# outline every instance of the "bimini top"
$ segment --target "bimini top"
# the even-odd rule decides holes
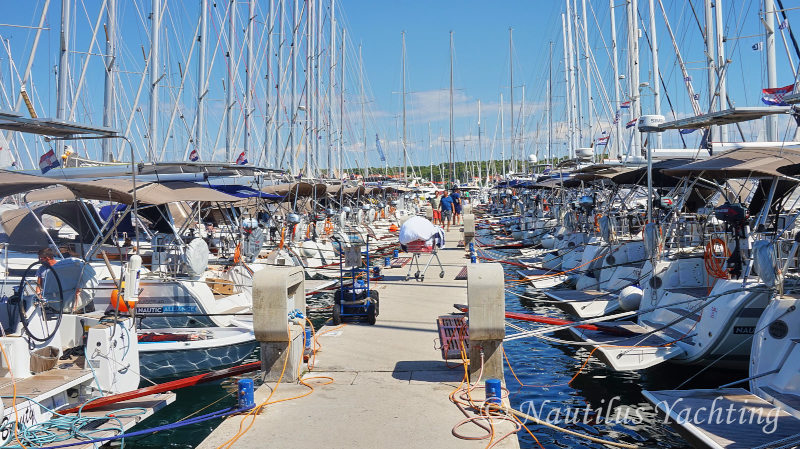
[[[633,167],[618,166],[603,164],[597,164],[581,168],[572,173],[575,179],[586,181],[612,180],[615,176],[637,170]]]
[[[53,180],[53,184],[61,184],[49,188],[31,191],[26,196],[26,200],[30,202],[39,201],[69,200],[78,198],[110,201],[125,204],[133,204],[134,190],[132,180],[122,179],[105,179],[101,180],[81,182]],[[136,201],[143,204],[159,205],[183,201],[229,202],[236,202],[242,199],[196,183],[183,181],[169,181],[158,183],[152,182],[136,183]]]
[[[737,149],[716,155],[706,159],[664,170],[665,174],[679,177],[695,175],[708,179],[754,178],[775,177],[793,177],[800,174],[800,150],[770,147],[750,148]]]

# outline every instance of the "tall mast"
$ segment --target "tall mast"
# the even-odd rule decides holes
[[[478,156],[477,160],[478,164],[478,176],[479,184],[482,179],[481,167],[482,163],[482,155],[481,132],[481,102],[482,101],[478,100],[478,120],[477,122],[478,132],[477,136],[478,140]]]
[[[281,128],[278,123],[282,120],[280,115],[282,99],[281,93],[282,73],[285,35],[284,32],[284,5],[286,0],[278,0],[278,9],[277,18],[278,22],[277,51],[277,61],[275,73],[275,103],[273,116],[274,118],[275,128],[274,167],[279,170],[281,166],[279,147],[281,147],[280,130]]]
[[[657,31],[655,17],[655,7],[654,0],[649,0],[649,7],[650,37],[652,61],[653,81],[653,91],[654,113],[661,116],[660,95],[661,84],[660,81],[660,75],[658,51]],[[650,144],[650,147],[663,148],[662,133],[651,133],[650,136],[655,135],[655,145]]]
[[[363,156],[364,160],[363,173],[365,183],[368,176],[368,161],[367,142],[366,127],[365,104],[366,102],[364,86],[363,71],[362,44],[359,44],[359,73],[360,81],[361,103],[362,134],[363,138]]]
[[[405,35],[405,31],[401,32],[402,42],[401,61],[402,71],[402,119],[403,131],[402,138],[403,160],[403,176],[404,182],[408,182],[407,173],[408,160],[407,147],[406,111],[406,64],[405,60],[406,56]]]
[[[71,0],[62,0],[61,5],[60,46],[60,56],[58,70],[57,115],[58,119],[65,120],[66,118],[68,83],[69,46],[70,42]],[[56,146],[59,153],[63,152],[64,146],[63,141]]]
[[[621,107],[619,85],[619,71],[618,62],[617,39],[615,16],[615,9],[614,0],[609,0],[611,31],[612,61],[613,64],[614,78],[613,82],[614,86],[615,124],[615,130],[613,142],[614,146],[614,155],[617,160],[621,159],[621,149],[620,145],[622,137],[621,114]]]
[[[291,105],[289,109],[290,115],[289,147],[290,169],[293,173],[297,173],[297,165],[295,147],[294,143],[295,139],[295,128],[297,115],[298,111],[296,98],[297,82],[297,54],[298,42],[297,42],[299,22],[298,0],[293,0],[292,30],[292,42],[290,51],[291,67],[292,74],[291,77],[291,88],[290,97]]]
[[[565,97],[565,101],[567,120],[567,134],[566,138],[568,150],[567,155],[568,159],[573,158],[574,152],[573,112],[572,107],[572,102],[570,101],[571,89],[570,90],[571,85],[570,81],[571,77],[567,34],[566,19],[566,14],[561,14],[562,24],[562,32],[564,55]]]
[[[235,24],[236,0],[230,0],[228,11],[228,29],[227,64],[226,103],[225,108],[226,130],[225,144],[226,148],[226,162],[233,162],[233,116],[233,109],[234,99],[233,94],[234,72],[234,54]]]
[[[519,140],[520,152],[520,169],[523,169],[524,163],[527,159],[525,153],[525,86],[524,83],[521,87],[522,93],[521,105],[520,122]]]
[[[205,97],[207,93],[206,70],[207,36],[208,0],[200,0],[200,19],[201,21],[198,40],[200,44],[197,71],[196,123],[195,130],[195,149],[198,154],[205,149],[202,147],[205,132],[204,127],[204,115]]]
[[[254,110],[253,103],[253,93],[254,73],[253,60],[255,43],[254,40],[255,0],[248,0],[247,36],[247,40],[245,92],[244,124],[245,128],[244,139],[244,153],[255,159],[254,155],[250,155],[250,146],[252,126],[252,115]]]
[[[764,24],[766,35],[766,49],[767,75],[767,88],[772,88],[777,87],[776,54],[775,56],[775,30],[774,23],[775,9],[774,0],[764,0],[764,7],[765,11]],[[778,141],[777,115],[769,115],[766,119],[767,122],[766,127],[768,141]]]
[[[160,0],[152,0],[151,40],[150,73],[150,101],[149,122],[148,161],[154,161],[156,150],[156,144],[158,131],[157,127],[158,95],[158,83],[160,80],[159,71],[160,67],[159,54],[159,44],[161,16],[161,4]],[[64,4],[70,1],[64,0]]]
[[[432,167],[433,167],[432,161],[433,157],[432,136],[431,138],[431,124],[429,121],[428,126],[429,148],[429,171],[430,181],[434,183],[433,171]]]
[[[565,45],[567,48],[567,56],[569,76],[567,92],[569,96],[567,103],[570,109],[572,118],[571,122],[572,124],[570,135],[571,145],[570,158],[574,158],[576,150],[579,144],[577,138],[580,132],[579,109],[575,88],[578,83],[577,76],[573,60],[573,44],[572,27],[571,0],[566,0],[567,11],[566,14],[566,36]]]
[[[272,66],[273,57],[272,54],[273,48],[272,44],[275,19],[275,4],[274,0],[269,0],[269,5],[268,18],[266,22],[267,33],[266,52],[265,96],[265,122],[263,158],[263,163],[268,166],[270,163],[270,153],[269,148],[271,135],[270,130],[278,115],[273,113],[271,99],[271,84],[273,79]],[[277,152],[277,145],[274,147]]]
[[[586,0],[582,0],[582,8],[584,51],[585,65],[586,69],[585,71],[587,106],[588,134],[590,143],[594,139],[593,126],[592,88],[591,79],[591,62],[588,38],[588,31],[586,7]]]
[[[103,126],[109,128],[113,128],[114,122],[114,69],[116,57],[116,0],[107,0],[107,19],[106,42],[106,62],[104,99],[103,122]],[[112,143],[111,139],[102,139],[102,160],[108,162],[112,161],[113,157]]]
[[[726,81],[727,75],[727,63],[725,57],[724,30],[723,15],[723,0],[716,0],[715,8],[716,16],[716,34],[717,48],[718,88],[719,97],[718,98],[718,111],[726,110],[727,100],[727,85]],[[727,130],[727,126],[723,125],[719,127],[720,138],[720,142],[726,142],[728,139]]]
[[[705,22],[704,34],[707,60],[707,74],[709,94],[709,107],[708,112],[713,112],[715,108],[716,84],[717,73],[715,52],[716,52],[714,25],[714,18],[712,10],[712,0],[704,0],[705,14],[704,18]],[[709,140],[713,142],[719,142],[719,127],[712,126]]]
[[[577,142],[576,148],[583,145],[583,129],[584,119],[582,102],[580,57],[578,47],[579,49],[579,27],[577,7],[577,0],[571,0],[572,4],[572,12],[569,17],[568,28],[570,43],[570,48],[571,62],[573,70],[572,86],[575,99],[574,103],[576,110],[574,121],[576,125],[575,131]]]
[[[450,140],[449,148],[450,170],[450,181],[452,185],[455,181],[454,143],[454,115],[453,111],[454,105],[453,81],[454,63],[453,31],[451,29],[450,34],[450,88],[449,97],[450,101],[449,116],[449,124]]]
[[[334,92],[335,80],[336,40],[335,2],[335,0],[330,0],[330,33],[329,56],[329,90],[328,113],[328,144],[327,167],[327,174],[328,178],[332,178],[333,170],[333,144],[332,139],[334,126],[333,125],[333,116],[334,118],[333,107],[335,99]]]
[[[627,4],[626,13],[627,11],[628,37],[629,62],[628,66],[629,72],[629,89],[631,100],[631,119],[637,119],[641,114],[639,75],[639,58],[638,41],[639,29],[637,24],[638,16],[638,0],[630,0]],[[634,127],[631,151],[631,156],[639,156],[641,152],[641,135]]]
[[[321,167],[320,140],[321,124],[320,120],[321,116],[322,99],[320,94],[321,86],[321,71],[322,67],[321,58],[322,52],[321,48],[322,22],[322,0],[318,0],[315,4],[315,29],[314,50],[315,48],[314,59],[315,63],[314,70],[315,83],[314,96],[314,140],[315,156],[313,172],[316,174]]]
[[[551,40],[549,43],[549,60],[548,69],[549,73],[548,84],[548,104],[547,109],[548,131],[548,162],[552,164],[552,57],[553,43]]]
[[[501,153],[502,161],[503,179],[507,179],[506,162],[506,158],[504,132],[504,111],[503,96],[500,92],[500,124],[501,132],[500,130],[501,142]]]
[[[313,13],[313,0],[306,0],[306,19],[305,23],[306,29],[306,39],[305,46],[306,52],[305,75],[305,86],[304,105],[305,109],[304,116],[304,131],[303,135],[305,160],[305,168],[303,172],[305,176],[312,177],[311,153],[312,139],[310,135],[312,126],[311,121],[312,113],[310,109],[311,86],[313,73],[312,52],[312,47],[313,43],[312,39]]]
[[[510,86],[510,114],[511,118],[510,123],[510,138],[512,172],[517,172],[516,161],[515,134],[514,105],[514,93],[513,70],[513,29],[509,27],[509,42]]]
[[[340,93],[339,97],[340,103],[339,126],[338,153],[338,164],[340,175],[343,171],[343,147],[344,129],[343,125],[344,119],[344,99],[345,77],[345,64],[346,42],[346,28],[342,27],[341,47],[340,56],[340,82],[339,87]]]

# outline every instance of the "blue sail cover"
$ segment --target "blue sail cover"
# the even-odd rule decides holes
[[[279,200],[283,199],[283,196],[275,194],[266,193],[250,187],[237,185],[216,185],[208,184],[209,187],[226,194],[241,198],[261,198],[275,200]]]

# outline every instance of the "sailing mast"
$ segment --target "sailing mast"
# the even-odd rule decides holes
[[[244,153],[251,158],[250,149],[252,122],[252,115],[254,110],[253,103],[253,85],[254,81],[253,70],[254,49],[255,45],[254,38],[255,8],[255,0],[248,0],[248,13],[246,33],[247,37],[246,65],[245,82],[244,133]]]
[[[774,0],[764,0],[764,6],[765,12],[763,20],[766,36],[765,42],[766,50],[767,76],[767,88],[773,88],[777,87],[776,55],[775,54],[775,27],[774,23],[775,9]],[[778,119],[777,115],[770,115],[766,117],[766,124],[767,140],[774,142],[778,140]]]
[[[450,173],[450,181],[453,185],[455,181],[454,149],[454,131],[453,127],[454,117],[453,109],[454,107],[453,103],[454,99],[453,88],[453,32],[451,29],[450,34],[450,82],[449,97],[450,101],[449,118],[450,138],[449,151]]]
[[[310,108],[311,86],[313,73],[312,70],[312,42],[313,10],[313,0],[306,0],[306,18],[305,22],[306,34],[305,50],[306,50],[305,74],[304,117],[304,131],[303,136],[305,160],[303,174],[307,177],[312,177],[311,158],[311,119],[312,116]]]
[[[340,59],[340,86],[339,84],[340,93],[339,97],[340,103],[339,126],[338,153],[338,163],[340,178],[343,171],[343,147],[344,129],[343,125],[344,117],[344,96],[345,74],[345,61],[346,39],[346,28],[342,27]]]
[[[660,81],[660,75],[657,40],[657,32],[655,18],[655,7],[654,0],[649,0],[649,10],[650,34],[651,51],[653,76],[653,89],[654,113],[661,116],[660,95],[661,86]],[[655,135],[655,144],[650,146],[661,149],[663,146],[662,133],[651,133],[650,136]],[[719,1],[716,3],[719,5]]]
[[[114,69],[116,58],[116,0],[107,0],[106,58],[104,101],[103,118],[103,126],[109,128],[113,128],[114,98]],[[102,139],[102,160],[108,162],[113,160],[112,139]]]
[[[726,110],[727,94],[727,86],[726,82],[727,74],[727,63],[725,58],[723,12],[723,0],[717,0],[715,5],[716,19],[717,58],[718,62],[717,66],[719,78],[718,85],[718,111]],[[721,125],[719,128],[719,141],[724,142],[728,141],[727,126]],[[656,133],[660,137],[661,133]]]
[[[615,9],[614,0],[609,0],[611,31],[612,61],[614,76],[614,94],[615,114],[614,125],[615,123],[614,146],[614,154],[617,159],[621,161],[621,149],[620,145],[622,136],[621,119],[621,109],[619,83],[619,73],[617,47],[617,38],[615,18]]]
[[[586,7],[586,0],[582,0],[583,37],[585,65],[586,69],[585,78],[587,105],[588,137],[589,137],[590,146],[592,146],[594,137],[593,128],[593,114],[591,82],[591,62],[588,38],[588,29]]]
[[[363,69],[362,46],[363,45],[359,44],[359,73],[360,81],[361,103],[362,134],[363,138],[363,155],[364,159],[363,174],[363,181],[366,182],[368,175],[368,161],[367,142],[366,125],[365,106],[366,100],[364,88]]]
[[[478,149],[478,156],[477,160],[478,166],[478,178],[479,186],[482,179],[482,156],[481,133],[481,102],[479,99],[477,104],[478,108],[478,119],[477,123],[478,131],[477,129]]]
[[[333,130],[333,121],[334,115],[333,110],[335,98],[334,96],[335,78],[336,42],[335,0],[331,0],[330,7],[330,39],[329,62],[329,90],[328,113],[328,143],[327,166],[327,176],[332,179],[333,175],[333,144],[332,140]]]
[[[406,110],[406,58],[405,31],[401,32],[402,40],[401,65],[402,67],[402,120],[403,130],[402,139],[403,161],[403,175],[404,183],[408,184],[407,171],[408,164],[407,143]]]
[[[232,115],[234,102],[233,93],[234,63],[234,50],[233,46],[235,38],[236,4],[236,0],[230,0],[228,11],[228,28],[227,65],[226,105],[225,106],[226,130],[225,142],[226,150],[226,162],[233,162],[233,119]]]
[[[500,126],[501,154],[502,162],[503,180],[507,179],[506,162],[506,158],[504,132],[504,111],[503,96],[500,92]]]
[[[293,4],[292,27],[292,42],[290,50],[291,69],[292,73],[291,77],[290,100],[291,104],[290,111],[289,150],[289,163],[290,169],[293,173],[297,173],[297,164],[295,148],[295,134],[297,114],[298,113],[296,97],[297,89],[297,52],[298,42],[297,42],[299,22],[298,0],[294,0]]]
[[[514,94],[513,71],[513,29],[509,27],[509,52],[510,74],[510,103],[511,107],[510,113],[511,117],[510,136],[512,172],[517,172],[516,162],[515,135],[514,106]]]
[[[552,55],[553,43],[551,40],[549,43],[549,61],[548,68],[549,72],[548,91],[548,105],[547,109],[548,131],[548,162],[552,165]]]
[[[564,55],[565,96],[566,104],[567,126],[567,133],[568,159],[573,158],[575,149],[574,144],[573,117],[572,102],[570,101],[571,87],[571,68],[566,27],[566,15],[562,13],[562,32]]]
[[[203,150],[202,146],[205,132],[204,125],[204,119],[205,97],[207,93],[206,72],[207,34],[208,4],[208,0],[200,0],[200,21],[201,21],[198,39],[200,44],[197,71],[197,86],[195,140],[195,149],[198,155]]]
[[[259,166],[262,162],[266,165],[269,164],[269,155],[270,129],[276,119],[276,115],[272,111],[272,106],[270,102],[271,98],[272,62],[272,51],[273,34],[275,19],[275,7],[274,0],[270,0],[269,5],[268,18],[266,24],[267,30],[266,53],[265,97],[265,111],[264,115],[265,123],[264,148],[260,159],[259,160]]]
[[[150,70],[150,96],[148,158],[150,162],[154,161],[156,149],[157,126],[158,94],[158,83],[161,78],[158,73],[159,69],[159,44],[161,17],[161,4],[160,0],[152,0],[152,8]],[[66,92],[62,93],[59,88],[59,99],[63,96],[66,101]],[[69,3],[69,0],[63,0],[64,4]],[[63,118],[60,114],[58,118]]]
[[[284,5],[286,0],[278,0],[278,11],[277,16],[279,27],[277,39],[277,46],[278,46],[275,76],[275,104],[273,116],[275,123],[275,130],[274,167],[278,169],[281,168],[281,158],[278,151],[281,141],[280,137],[281,133],[278,123],[280,116],[282,96],[281,95],[282,71],[284,52]]]

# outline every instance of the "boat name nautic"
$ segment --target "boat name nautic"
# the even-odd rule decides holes
[[[734,326],[733,333],[733,334],[740,335],[751,335],[755,333],[755,326]]]
[[[174,306],[152,307],[137,307],[137,312],[145,314],[162,313],[192,313],[200,311],[197,306],[185,305],[187,306]]]

